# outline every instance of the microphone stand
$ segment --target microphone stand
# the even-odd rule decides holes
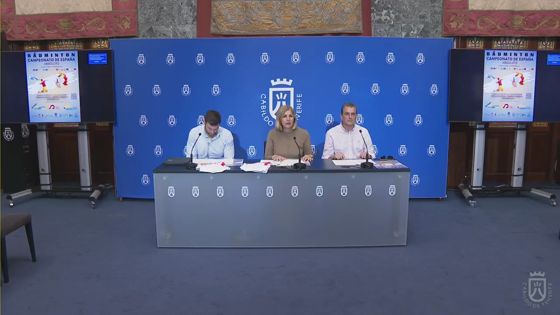
[[[202,134],[203,133],[199,133],[198,136],[195,141],[192,148],[191,149],[190,156],[190,160],[187,162],[186,167],[189,170],[195,170],[197,166],[197,163],[194,163],[193,160],[193,152],[197,142]]]
[[[366,148],[366,161],[361,163],[360,166],[361,168],[368,169],[373,168],[373,163],[368,161],[369,158],[368,147],[364,137],[361,129],[360,128],[359,132],[361,136],[363,141]]]
[[[293,166],[293,168],[297,170],[301,170],[306,168],[306,164],[301,162],[302,153],[301,152],[299,144],[298,144],[295,136],[294,135],[293,139],[296,144],[296,145],[298,149],[298,163],[294,163]]]

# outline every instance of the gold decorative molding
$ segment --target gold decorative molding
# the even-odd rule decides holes
[[[362,33],[362,19],[361,0],[347,0],[343,1],[335,0],[263,0],[259,1],[251,0],[212,0],[211,15],[211,33],[223,35],[278,35],[289,34]]]
[[[23,50],[27,51],[40,50],[41,50],[40,42],[38,41],[26,41],[23,46]]]
[[[540,50],[554,50],[556,45],[555,46],[556,43],[554,39],[552,38],[542,38],[538,40],[537,45],[537,49]]]
[[[492,40],[492,48],[495,49],[528,49],[529,47],[529,42],[527,38],[504,37],[499,37],[501,38],[496,38]]]
[[[466,48],[473,49],[480,49],[484,48],[484,38],[480,37],[470,37],[466,38]]]
[[[68,39],[66,40],[53,40],[48,42],[48,50],[69,50],[82,49],[84,48],[84,44],[83,42],[79,40]]]
[[[92,49],[109,49],[110,44],[108,39],[100,38],[98,39],[92,39],[90,43],[91,50]]]

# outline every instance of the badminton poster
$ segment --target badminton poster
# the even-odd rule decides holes
[[[26,52],[26,66],[28,98],[29,114],[30,122],[34,123],[63,122],[80,122],[81,117],[80,110],[79,80],[78,65],[78,55],[77,51],[38,51],[36,52]]]
[[[483,102],[482,121],[529,122],[533,121],[535,80],[537,52],[533,51],[485,50],[484,73]]]

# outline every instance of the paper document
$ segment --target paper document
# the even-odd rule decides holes
[[[365,162],[365,159],[349,159],[347,160],[333,160],[333,163],[337,166],[355,166],[359,165],[363,162]]]
[[[291,167],[296,163],[298,163],[298,159],[286,159],[282,161],[266,160],[261,160],[261,163],[269,163],[273,166],[286,167]],[[304,162],[307,166],[311,165],[309,164],[311,163],[302,161],[303,164]]]
[[[196,159],[196,158],[192,161],[195,163],[204,165],[213,164],[220,164],[224,163],[227,166],[238,166],[242,164],[243,163],[243,159]]]
[[[241,165],[240,169],[246,172],[252,172],[267,173],[271,165],[271,163],[264,163],[261,162],[257,163],[253,163],[249,164],[245,163]]]
[[[220,173],[230,169],[229,167],[222,164],[200,164],[196,167],[199,172],[213,173]]]

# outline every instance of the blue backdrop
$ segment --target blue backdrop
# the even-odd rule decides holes
[[[369,129],[378,156],[392,155],[411,168],[411,198],[437,198],[446,196],[447,163],[449,126],[447,120],[448,54],[452,44],[451,39],[406,39],[347,37],[293,37],[287,38],[213,39],[122,39],[110,40],[115,57],[116,121],[114,130],[116,186],[118,197],[153,198],[152,170],[169,157],[183,156],[189,130],[201,122],[206,109],[216,109],[222,113],[222,125],[234,133],[236,158],[263,159],[265,137],[275,121],[269,109],[275,106],[279,96],[296,109],[300,126],[310,131],[316,159],[321,157],[326,130],[340,122],[340,106],[347,101],[354,102],[358,107],[358,123]]]

